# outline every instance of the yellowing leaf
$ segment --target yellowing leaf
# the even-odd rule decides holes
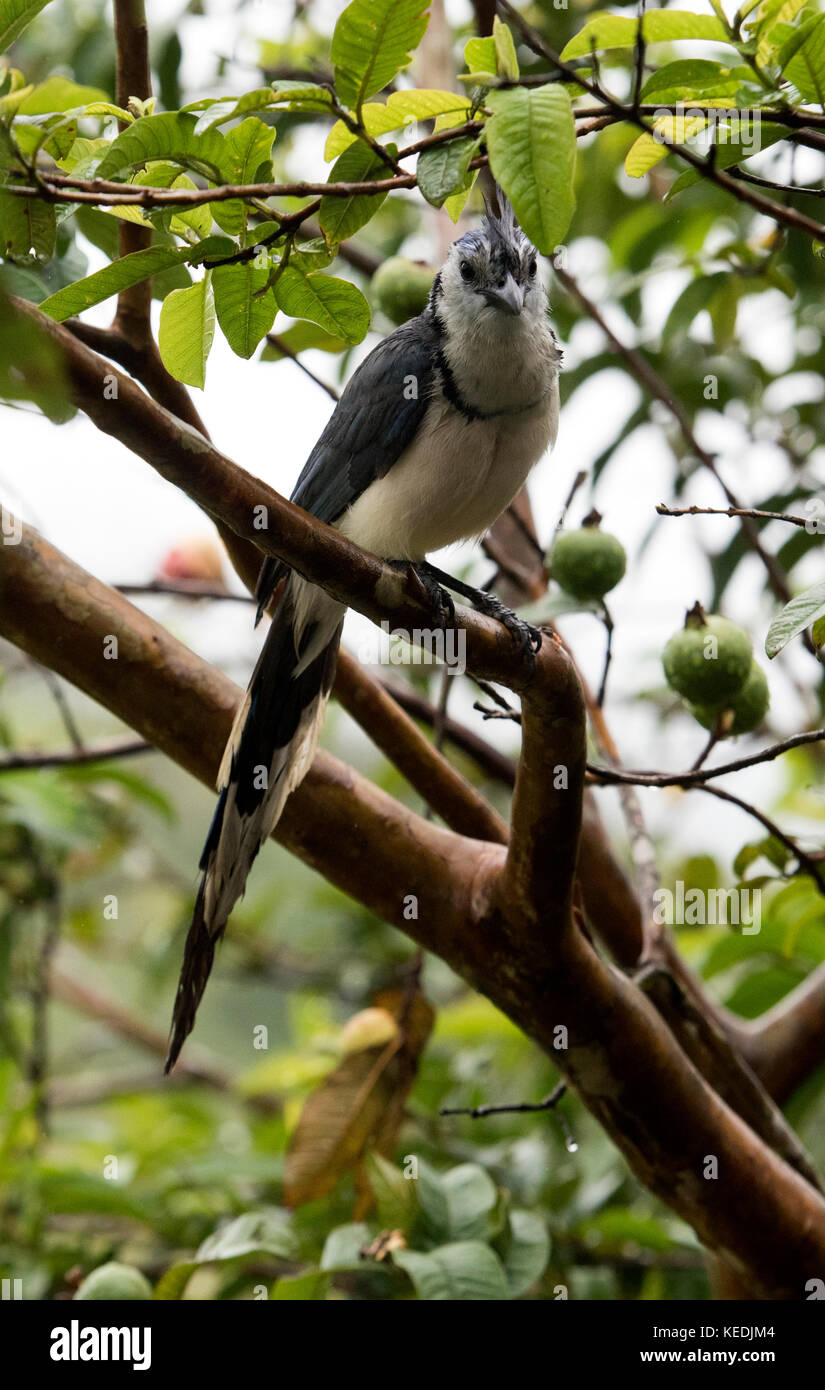
[[[645,133],[636,140],[628,152],[625,161],[625,172],[631,177],[640,178],[659,162],[666,157],[669,152],[667,142],[674,144],[682,144],[707,126],[707,119],[701,116],[686,117],[682,116],[666,115],[657,119],[654,125],[655,134]],[[657,139],[657,133],[661,138]]]

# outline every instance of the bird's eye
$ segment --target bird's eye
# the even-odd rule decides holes
[[[534,278],[537,272],[537,261],[534,257],[529,264],[528,269],[528,274],[531,279]]]
[[[473,269],[469,262],[463,259],[460,264],[460,272],[462,279],[466,282],[471,281],[474,277]]]

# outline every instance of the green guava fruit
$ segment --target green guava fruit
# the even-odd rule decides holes
[[[584,526],[577,530],[560,533],[553,544],[550,555],[551,575],[566,592],[583,601],[601,599],[616,586],[626,572],[626,553],[619,539],[595,526]]]
[[[426,306],[434,278],[434,270],[399,255],[385,260],[372,277],[371,287],[374,299],[381,311],[394,323],[399,325],[421,313]]]
[[[720,706],[691,705],[691,713],[702,726],[712,733],[716,728],[721,716],[724,716],[722,736],[736,735],[750,732],[762,722],[770,706],[770,694],[767,679],[761,667],[753,660],[749,674],[739,692]]]
[[[751,640],[747,633],[729,620],[717,615],[706,616],[698,604],[687,615],[684,627],[673,635],[667,643],[662,658],[667,684],[692,704],[718,707],[739,693],[749,676],[753,656]]]

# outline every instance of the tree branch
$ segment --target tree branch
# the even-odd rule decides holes
[[[438,955],[501,1008],[554,1057],[646,1185],[693,1225],[700,1237],[767,1297],[802,1297],[804,1281],[825,1266],[825,1204],[817,1192],[771,1150],[704,1083],[657,1012],[622,974],[601,962],[580,933],[528,932],[497,889],[505,857],[502,847],[466,839],[427,823],[327,754],[319,754],[304,784],[290,797],[277,838],[334,882]],[[212,783],[240,691],[130,605],[24,528],[20,545],[0,547],[5,602],[0,609],[0,632],[105,704],[202,780]],[[546,666],[557,676],[569,670],[558,647],[549,662],[539,655],[539,681]],[[104,659],[104,638],[118,637],[118,659]],[[704,1177],[708,1154],[718,1161],[718,1180],[709,1183]],[[418,916],[409,919],[403,908],[411,893],[417,898]],[[567,1031],[567,1049],[558,1047],[560,1025]]]

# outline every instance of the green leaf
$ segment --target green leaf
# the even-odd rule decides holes
[[[767,0],[767,3],[760,6],[758,22],[754,28],[759,40],[756,53],[757,63],[761,66],[767,65],[772,61],[774,49],[778,46],[775,38],[777,26],[789,24],[807,4],[807,0]]]
[[[5,53],[23,30],[47,4],[49,0],[0,0],[0,54]]]
[[[427,0],[352,0],[340,16],[334,30],[330,53],[335,69],[335,83],[340,100],[357,110],[365,100],[385,87],[411,60],[412,53],[422,38],[428,23]]]
[[[370,1186],[375,1197],[379,1219],[383,1228],[390,1230],[399,1229],[408,1234],[411,1229],[418,1211],[417,1182],[404,1176],[403,1172],[377,1152],[373,1151],[366,1155],[365,1164]]]
[[[48,261],[53,254],[56,234],[56,217],[54,205],[35,198],[28,198],[15,195],[0,188],[0,254],[8,258],[26,260],[32,253],[41,262]]]
[[[309,319],[331,334],[353,344],[361,341],[369,328],[370,312],[368,303],[357,287],[348,281],[323,274],[308,275],[288,265],[276,281],[275,292],[279,308],[290,317]]]
[[[164,247],[150,247],[122,258],[87,277],[57,292],[41,303],[41,309],[56,321],[61,322],[118,293],[123,289],[140,282],[160,271],[180,263],[190,255],[189,250]]]
[[[186,168],[196,171],[217,182],[231,182],[232,157],[228,154],[226,139],[216,129],[197,133],[195,115],[183,113],[164,113],[138,119],[115,139],[98,167],[97,176],[102,179],[114,179],[124,171],[154,160],[170,159]]]
[[[259,1211],[248,1212],[226,1223],[201,1244],[195,1258],[198,1264],[228,1260],[255,1253],[268,1253],[280,1259],[295,1260],[299,1254],[297,1238],[292,1228],[290,1213],[280,1208],[266,1208]]]
[[[32,116],[67,111],[80,107],[84,108],[108,102],[107,94],[101,89],[89,86],[82,86],[63,76],[52,76],[37,85],[23,99],[18,107],[18,115]],[[86,114],[96,114],[93,110]]]
[[[499,1260],[489,1246],[479,1241],[467,1241],[445,1245],[426,1254],[410,1250],[395,1251],[393,1257],[394,1264],[406,1272],[412,1281],[419,1299],[430,1301],[502,1301],[508,1298],[508,1288],[504,1270]]]
[[[225,181],[234,184],[241,184],[270,181],[272,177],[272,160],[271,149],[275,134],[275,129],[256,117],[248,117],[225,135],[225,151],[223,157],[223,166]],[[211,213],[222,229],[231,235],[237,235],[246,227],[247,211],[244,203],[240,198],[211,204]]]
[[[825,616],[815,621],[812,627],[812,639],[814,644],[817,649],[821,648],[825,642]]]
[[[504,1266],[510,1298],[518,1298],[527,1292],[542,1275],[549,1259],[550,1241],[545,1222],[535,1213],[523,1210],[513,1210],[509,1215],[506,1231],[496,1241],[496,1247]]]
[[[643,33],[646,43],[667,42],[685,39],[733,43],[725,27],[718,18],[674,10],[659,10],[645,13],[643,23]],[[598,51],[635,46],[638,27],[638,19],[610,14],[598,14],[591,17],[580,32],[567,44],[560,57],[566,61]]]
[[[709,99],[732,98],[741,84],[743,76],[749,74],[749,69],[730,69],[710,60],[690,59],[673,61],[664,65],[652,74],[642,89],[641,98],[643,102],[667,105],[681,101],[701,101],[705,105]]]
[[[214,334],[215,311],[209,271],[198,281],[186,288],[173,291],[164,300],[161,310],[158,339],[160,353],[167,370],[178,380],[187,385],[203,388],[205,379],[205,369]]]
[[[296,353],[312,349],[332,353],[340,353],[347,345],[343,338],[331,335],[314,323],[307,320],[300,320],[287,330],[277,335],[285,347]],[[268,342],[260,355],[262,361],[273,361],[285,359],[289,354],[279,349],[275,344]]]
[[[475,1163],[461,1164],[442,1175],[423,1163],[419,1166],[418,1195],[420,1206],[428,1228],[432,1234],[442,1239],[465,1240],[477,1238],[487,1233],[488,1215],[495,1205],[497,1198],[496,1188],[486,1171]]]
[[[495,73],[497,69],[497,54],[495,41],[493,37],[470,38],[465,45],[464,52],[465,63],[470,73]]]
[[[270,1300],[278,1301],[283,1300],[320,1301],[325,1299],[331,1284],[331,1276],[326,1272],[313,1270],[299,1275],[280,1278],[276,1282],[270,1295]]]
[[[493,22],[493,38],[496,57],[496,71],[499,76],[509,81],[518,81],[519,75],[519,66],[514,42],[510,30],[504,22],[495,14]]]
[[[39,324],[15,315],[6,302],[4,294],[0,290],[0,400],[31,400],[54,422],[59,423],[71,417],[74,412],[70,402],[70,394],[64,361],[59,350]]]
[[[569,226],[575,206],[573,186],[576,155],[576,138],[569,96],[561,85],[553,84],[533,89],[517,88],[489,93],[487,100],[494,113],[487,123],[487,143],[492,171],[514,208],[518,219],[527,236],[544,254],[551,254],[563,238]]]
[[[318,220],[328,242],[337,244],[347,239],[368,222],[387,197],[386,193],[379,193],[336,197],[322,197]],[[373,181],[391,176],[391,170],[376,152],[362,141],[357,141],[343,152],[331,169],[329,179],[331,183]],[[394,156],[398,151],[393,144],[387,148]]]
[[[248,263],[215,267],[213,274],[213,286],[217,320],[232,350],[240,357],[248,359],[271,328],[278,308],[274,293],[266,288],[270,273],[269,269],[257,269]]]
[[[198,1266],[196,1262],[183,1262],[172,1266],[161,1276],[154,1290],[153,1299],[157,1301],[177,1301],[181,1299],[192,1274]]]
[[[442,144],[434,146],[421,152],[417,162],[417,176],[419,189],[424,197],[432,206],[442,207],[447,199],[464,190],[468,190],[472,180],[468,166],[478,147],[478,140],[471,137],[460,137]]]
[[[666,351],[676,341],[686,336],[695,318],[702,310],[706,309],[717,292],[729,280],[729,273],[720,271],[708,276],[699,276],[690,281],[671,307],[662,332],[662,346]]]
[[[328,1272],[349,1270],[363,1268],[364,1264],[360,1252],[363,1247],[369,1244],[370,1234],[368,1226],[361,1222],[344,1225],[333,1229],[326,1238],[319,1267]]]
[[[825,580],[818,583],[792,599],[772,622],[768,631],[765,644],[766,653],[771,660],[786,646],[789,641],[825,615]]]
[[[804,41],[796,51],[790,61],[785,63],[783,75],[793,83],[805,101],[825,104],[825,16],[821,16],[818,22],[812,25]]]

